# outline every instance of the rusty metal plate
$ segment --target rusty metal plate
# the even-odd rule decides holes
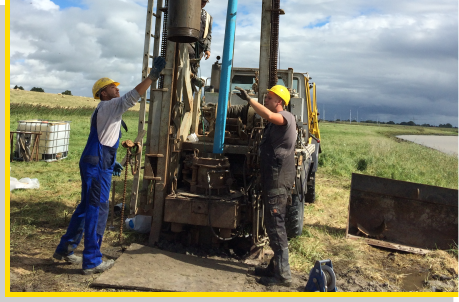
[[[243,292],[249,266],[243,263],[228,261],[219,258],[215,259],[185,255],[166,251],[133,243],[128,248],[115,262],[115,266],[101,274],[91,283],[91,287],[113,288],[152,292]]]
[[[347,229],[346,233],[347,238],[354,239],[364,238],[368,244],[417,253],[424,253],[426,249],[450,249],[458,240],[458,190],[382,178],[357,174],[352,174],[351,188]]]
[[[208,201],[205,201],[198,200],[194,201],[191,201],[191,209],[192,213],[201,214],[208,214]]]
[[[198,198],[191,198],[177,195],[178,196],[169,196],[165,198],[164,221],[178,223],[203,226],[208,226],[209,224],[208,211],[210,214],[211,222],[213,227],[220,228],[235,229],[237,226],[240,218],[239,203],[234,201],[230,202],[218,200],[205,200]]]

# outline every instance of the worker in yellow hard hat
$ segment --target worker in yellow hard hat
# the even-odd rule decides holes
[[[130,91],[121,97],[118,88],[119,83],[109,78],[102,78],[96,81],[92,89],[93,97],[101,100],[91,117],[89,137],[79,163],[82,186],[81,201],[72,216],[66,233],[62,237],[53,256],[56,259],[75,264],[82,263],[83,273],[88,274],[103,272],[113,266],[114,260],[103,261],[100,249],[109,211],[109,198],[112,175],[119,176],[122,169],[121,165],[115,161],[121,135],[122,114],[135,105],[140,97],[145,93],[152,83],[156,81],[165,65],[165,59],[158,57],[153,59],[154,65],[148,77]],[[84,235],[84,244],[83,257],[76,256],[74,252]]]
[[[285,219],[287,203],[291,203],[292,198],[291,193],[295,178],[295,145],[297,136],[296,129],[296,121],[294,115],[284,109],[290,102],[290,93],[287,88],[281,85],[276,85],[269,89],[264,99],[264,105],[249,97],[248,93],[243,89],[235,87],[240,91],[237,95],[248,102],[261,117],[268,121],[259,147],[262,184],[262,197],[265,211],[264,216],[266,229],[271,247],[274,253],[268,267],[255,267],[255,274],[262,277],[257,282],[267,286],[276,285],[291,286],[292,280],[288,257],[288,245]]]

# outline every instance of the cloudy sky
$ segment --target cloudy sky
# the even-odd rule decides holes
[[[399,122],[412,120],[418,124],[428,123],[435,125],[447,123],[458,126],[458,2],[454,0],[396,0],[377,1],[371,0],[281,0],[281,7],[287,13],[280,18],[280,68],[290,67],[299,72],[309,72],[317,86],[317,95],[320,112],[325,119],[349,119],[349,113],[355,119],[374,120]],[[41,87],[47,92],[56,93],[71,89],[73,95],[92,96],[91,86],[98,78],[107,76],[121,82],[120,90],[125,93],[140,82],[147,0],[12,0],[10,5],[11,37],[11,86],[20,85],[29,91],[33,86]],[[238,7],[234,67],[258,67],[261,14],[261,0],[239,0]],[[201,62],[201,76],[210,77],[211,66],[217,55],[222,55],[227,0],[212,0],[205,8],[214,17],[211,59]]]

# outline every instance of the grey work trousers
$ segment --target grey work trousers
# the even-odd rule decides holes
[[[287,194],[281,194],[276,196],[263,196],[265,223],[266,228],[270,242],[270,246],[274,253],[274,255],[268,267],[272,269],[276,278],[291,280],[291,273],[288,258],[288,243],[285,222],[286,209],[288,198]]]

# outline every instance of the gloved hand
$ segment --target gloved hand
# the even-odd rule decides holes
[[[123,169],[123,167],[119,162],[115,161],[115,165],[113,170],[113,174],[111,175],[116,176],[120,176],[120,174]]]
[[[237,95],[242,99],[248,102],[249,102],[250,98],[248,94],[245,90],[241,88],[236,86],[235,89],[239,90],[241,92],[236,94]]]
[[[166,61],[161,57],[157,57],[153,59],[153,67],[151,70],[149,75],[148,76],[152,81],[156,81],[159,78],[160,74],[160,73],[164,68],[166,64]]]

